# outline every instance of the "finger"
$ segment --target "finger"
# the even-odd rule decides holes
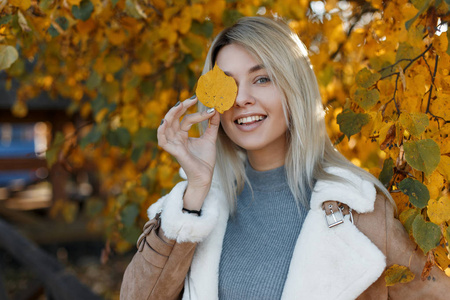
[[[162,148],[164,148],[167,143],[167,139],[165,135],[165,132],[166,126],[165,126],[167,123],[165,119],[162,119],[161,123],[157,130],[157,135],[158,145]]]
[[[209,124],[204,133],[203,137],[208,139],[212,141],[213,142],[215,142],[217,138],[219,126],[220,126],[220,115],[219,113],[215,111],[214,115],[210,118],[210,120]]]
[[[197,102],[197,98],[195,97],[196,98],[191,98],[186,100],[182,102],[179,102],[168,111],[164,118],[166,123],[167,121],[166,127],[169,128],[169,127],[176,131],[179,129],[179,120],[181,116],[185,113],[186,113],[187,109],[193,106]]]
[[[180,130],[187,132],[192,126],[193,125],[199,123],[208,119],[212,118],[214,115],[215,110],[210,109],[205,111],[187,115],[184,117],[180,125]]]

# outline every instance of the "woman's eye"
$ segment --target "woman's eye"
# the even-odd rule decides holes
[[[261,77],[260,79],[259,77],[256,81],[256,83],[262,84],[270,82],[270,78],[266,77]]]

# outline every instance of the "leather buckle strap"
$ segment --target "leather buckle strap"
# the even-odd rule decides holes
[[[142,252],[145,244],[146,238],[151,232],[153,230],[159,228],[160,224],[160,217],[161,213],[158,213],[155,217],[147,222],[146,223],[143,228],[143,232],[138,239],[137,243],[136,244],[137,247],[139,252]]]
[[[350,220],[353,224],[353,220],[352,209],[350,208],[345,204],[335,201],[329,200],[331,201],[325,201],[322,206],[325,212],[325,216],[328,227],[331,228],[341,224],[344,223],[344,216],[349,214],[350,216]]]

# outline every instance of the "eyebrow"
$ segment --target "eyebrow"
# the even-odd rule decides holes
[[[254,65],[251,69],[250,67],[249,74],[250,74],[258,71],[265,68],[264,65],[260,64],[255,66]]]
[[[264,65],[260,64],[254,66],[249,69],[248,74],[250,74],[256,72],[260,70],[265,69]],[[232,78],[232,74],[226,71],[223,72],[228,76],[231,76]]]

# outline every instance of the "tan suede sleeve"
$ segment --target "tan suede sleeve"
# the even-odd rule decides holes
[[[141,242],[142,244],[125,271],[120,292],[120,299],[125,300],[146,300],[150,299],[155,300],[162,299],[166,300],[181,299],[184,284],[184,280],[189,269],[196,246],[196,243],[177,243],[173,240],[167,238],[159,226],[148,227],[151,222],[155,223],[155,219],[148,221],[144,228],[150,228],[144,231],[144,236]]]
[[[423,299],[432,300],[449,299],[450,295],[450,279],[440,270],[435,266],[432,270],[429,277],[424,281],[421,280],[421,274],[426,262],[426,258],[423,253],[409,237],[408,233],[400,222],[394,216],[394,209],[387,199],[383,195],[378,195],[375,204],[375,209],[373,213],[367,214],[362,214],[355,218],[356,225],[365,235],[369,237],[386,256],[387,267],[392,266],[394,264],[408,266],[415,275],[415,279],[408,283],[402,283],[389,287],[385,287],[384,276],[383,274],[359,299],[388,299],[397,300],[404,299],[415,300]]]

